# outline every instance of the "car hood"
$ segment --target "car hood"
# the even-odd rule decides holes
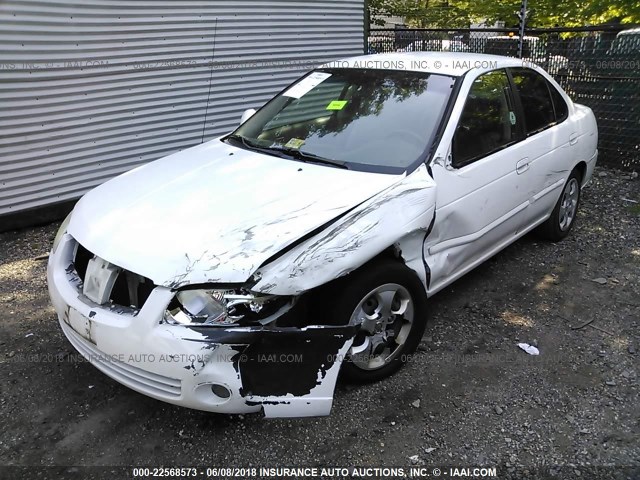
[[[76,205],[67,231],[89,251],[120,267],[151,279],[155,284],[175,288],[188,284],[245,282],[264,261],[298,239],[401,180],[404,176],[353,171],[284,159],[242,149],[214,140],[137,168],[105,183],[86,194]]]

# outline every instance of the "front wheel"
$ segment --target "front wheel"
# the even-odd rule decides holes
[[[399,261],[383,260],[368,265],[346,277],[343,284],[335,292],[336,298],[332,314],[339,323],[359,326],[359,331],[350,350],[348,359],[343,363],[342,376],[349,381],[361,383],[377,381],[394,373],[406,362],[408,355],[414,352],[420,341],[426,325],[426,296],[423,285],[415,273]]]
[[[580,199],[581,189],[580,185],[581,177],[578,171],[574,170],[569,177],[565,184],[561,195],[549,219],[539,227],[538,232],[542,237],[552,241],[560,241],[568,235],[575,222]]]

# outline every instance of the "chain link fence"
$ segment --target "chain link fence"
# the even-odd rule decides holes
[[[589,106],[597,117],[599,128],[599,162],[618,168],[631,170],[640,169],[640,28],[625,28],[617,25],[602,27],[527,29],[523,38],[522,53],[523,62],[533,62],[546,69],[576,102]],[[370,30],[368,40],[369,53],[428,51],[440,51],[484,53],[519,57],[519,36],[516,28],[476,29],[374,29]]]

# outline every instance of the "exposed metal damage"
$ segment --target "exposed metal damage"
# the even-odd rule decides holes
[[[427,273],[423,257],[422,242],[434,216],[436,191],[434,182],[427,172],[426,166],[422,165],[402,180],[357,207],[326,230],[298,245],[273,262],[258,269],[255,276],[257,280],[253,289],[262,293],[296,295],[345,275],[362,265],[389,247],[394,247],[403,252],[402,258],[406,264],[416,272],[426,286]]]
[[[81,246],[91,246],[91,252],[123,269],[150,279],[152,283],[174,289],[189,285],[224,282],[242,284],[267,260],[302,237],[398,182],[398,176],[339,170],[319,165],[296,163],[236,148],[216,140],[186,151],[179,152],[154,162],[154,172],[152,176],[142,167],[110,181],[90,192],[77,204],[68,226]],[[225,179],[213,188],[201,178],[219,178],[222,174]],[[226,158],[231,151],[235,152],[232,167]],[[255,185],[247,179],[255,176],[262,179]],[[146,200],[151,196],[162,199],[151,204]],[[154,209],[162,209],[163,215],[153,215]],[[111,199],[108,205],[100,200],[103,196]],[[167,217],[172,219],[170,229],[166,223]]]

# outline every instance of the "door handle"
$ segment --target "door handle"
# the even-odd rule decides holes
[[[527,171],[529,168],[530,163],[528,157],[526,157],[517,162],[516,166],[516,170],[517,174],[521,174]]]
[[[572,133],[569,138],[569,144],[571,145],[575,145],[578,141],[578,134],[576,133]]]

